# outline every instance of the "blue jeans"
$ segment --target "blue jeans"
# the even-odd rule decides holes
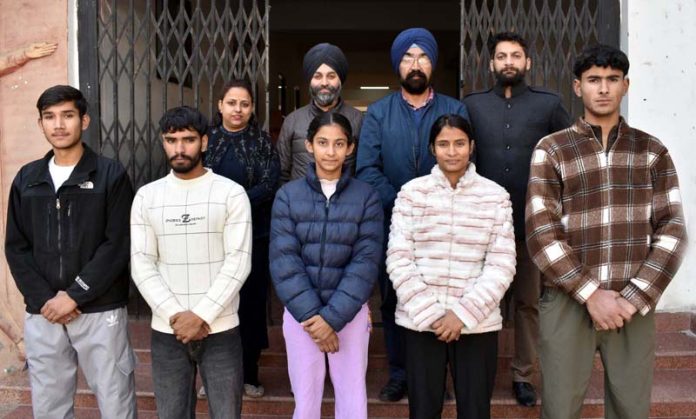
[[[241,418],[241,409],[243,381],[242,376],[242,352],[239,327],[230,330],[213,334],[200,341],[195,341],[184,344],[176,340],[176,335],[152,331],[151,347],[152,359],[152,374],[158,415],[160,419],[174,419],[195,418],[195,410],[197,398],[195,384],[197,368],[199,368],[207,396],[210,417],[214,419]]]

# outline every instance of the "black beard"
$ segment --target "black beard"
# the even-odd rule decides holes
[[[503,86],[512,86],[516,85],[524,80],[526,72],[525,70],[517,70],[513,76],[507,76],[502,72],[494,71],[494,75],[498,83]]]
[[[425,92],[430,85],[429,81],[427,77],[424,73],[419,70],[414,70],[409,72],[406,78],[401,80],[401,85],[404,89],[404,90],[410,94],[421,94]],[[420,78],[414,78],[417,74]]]
[[[173,171],[177,173],[188,173],[194,169],[199,163],[202,159],[202,153],[198,153],[194,158],[184,155],[180,156],[176,155],[170,159],[170,165]],[[181,166],[176,166],[173,164],[173,160],[178,157],[182,157],[190,162],[188,164]]]

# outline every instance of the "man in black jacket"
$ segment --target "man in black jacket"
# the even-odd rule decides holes
[[[54,86],[43,92],[38,101],[39,125],[52,148],[45,157],[22,167],[12,183],[8,208],[5,251],[9,267],[26,304],[25,341],[32,392],[32,407],[35,418],[72,417],[78,361],[97,400],[103,418],[132,418],[136,416],[134,377],[135,358],[128,339],[126,306],[128,297],[129,215],[133,192],[127,173],[118,162],[99,156],[81,142],[82,131],[88,127],[87,103],[80,91],[69,86]]]
[[[526,72],[532,66],[525,40],[515,33],[502,32],[489,39],[490,69],[496,79],[496,83],[492,89],[471,94],[464,98],[473,128],[477,147],[475,160],[477,172],[506,188],[511,197],[517,250],[517,272],[511,287],[514,313],[515,355],[511,364],[513,377],[513,390],[519,404],[532,407],[536,402],[536,394],[531,382],[536,357],[539,325],[538,320],[538,301],[540,290],[540,274],[528,254],[525,242],[525,199],[531,156],[536,143],[544,136],[567,127],[572,123],[558,95],[544,90],[527,86],[524,80]]]

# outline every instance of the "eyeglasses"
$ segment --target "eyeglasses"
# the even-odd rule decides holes
[[[427,55],[424,54],[417,57],[416,57],[409,55],[404,55],[401,61],[401,64],[411,67],[409,66],[413,66],[414,62],[418,62],[419,66],[426,66],[431,65],[431,61]]]

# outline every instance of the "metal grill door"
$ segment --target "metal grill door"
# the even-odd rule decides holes
[[[156,124],[165,110],[173,106],[186,105],[197,107],[210,118],[216,110],[219,92],[225,82],[233,78],[248,78],[255,87],[256,115],[262,124],[267,124],[269,112],[268,77],[269,31],[268,24],[269,0],[98,0],[81,0],[78,5],[79,25],[80,87],[88,96],[93,124],[86,141],[100,154],[117,159],[125,166],[136,188],[166,174],[167,165],[162,152]]]
[[[576,99],[572,89],[572,68],[575,57],[586,46],[600,42],[618,47],[620,22],[618,0],[461,0],[460,95],[490,87],[495,82],[489,70],[490,55],[487,49],[487,41],[493,34],[503,31],[513,31],[519,33],[528,43],[532,66],[528,78],[531,85],[542,86],[561,94],[571,115],[580,115],[583,103]]]
[[[269,6],[266,0],[78,0],[78,38],[80,87],[90,103],[91,125],[84,139],[97,153],[119,160],[128,172],[136,188],[163,176],[169,170],[161,145],[157,123],[164,111],[174,106],[185,105],[197,107],[210,118],[217,109],[218,96],[223,84],[233,78],[248,78],[255,87],[256,115],[262,124],[267,125],[269,112],[268,74],[269,70]],[[149,313],[147,305],[133,288],[129,309],[132,314],[145,315]]]

